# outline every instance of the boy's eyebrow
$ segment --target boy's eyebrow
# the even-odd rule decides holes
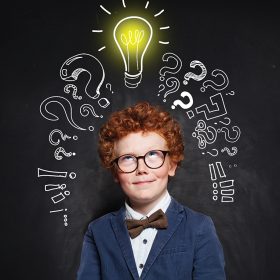
[[[149,152],[152,151],[161,150],[165,150],[169,148],[150,148],[148,149],[146,150],[148,151],[141,153],[143,154],[138,154],[130,152],[127,153],[123,153],[117,156],[115,157],[117,157],[125,155],[141,156],[144,155]]]

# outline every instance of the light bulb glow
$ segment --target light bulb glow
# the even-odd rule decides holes
[[[136,88],[141,81],[143,68],[143,61],[144,55],[149,45],[152,38],[153,32],[152,27],[148,21],[143,18],[135,16],[131,16],[125,18],[118,22],[114,29],[113,33],[114,39],[121,53],[125,68],[125,83],[127,87]]]

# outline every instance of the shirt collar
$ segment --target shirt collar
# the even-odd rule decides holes
[[[130,207],[126,201],[125,200],[126,214],[126,218],[129,219],[134,219],[139,220],[147,217],[154,213],[156,211],[160,209],[165,213],[171,201],[171,197],[168,191],[167,191],[165,195],[155,206],[147,215],[144,215],[134,210]]]

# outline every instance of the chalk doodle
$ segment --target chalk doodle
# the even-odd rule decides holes
[[[223,189],[221,191],[220,189],[221,201],[222,202],[234,202],[234,200],[233,196],[235,192],[235,190],[233,189],[226,189],[228,190]],[[218,200],[218,196],[219,192],[217,188],[218,184],[214,182],[213,185],[213,197],[212,197],[214,201],[216,201]],[[219,182],[222,183],[227,181],[222,181],[224,182]],[[228,180],[231,181],[235,181],[233,180]],[[233,183],[232,185],[229,186],[233,186]]]
[[[75,156],[77,154],[74,152],[66,152],[64,148],[63,147],[59,147],[55,150],[54,155],[55,159],[58,160],[62,160],[63,158],[64,157],[60,155],[62,154],[67,157]]]
[[[70,191],[65,191],[62,193],[61,191],[60,193],[53,196],[51,198],[54,204],[58,203],[62,201],[67,197],[65,196],[69,196],[70,195]]]
[[[188,100],[188,103],[185,103],[183,102],[179,99],[178,99],[174,101],[172,106],[170,107],[173,109],[177,108],[175,107],[177,106],[181,107],[183,109],[189,109],[193,104],[193,99],[192,95],[188,92],[187,91],[183,91],[180,95],[184,100],[187,96]]]
[[[103,11],[109,15],[111,15],[111,12],[104,7],[105,6],[100,5],[100,7]]]
[[[46,119],[50,121],[57,121],[60,119],[59,118],[56,114],[49,112],[47,108],[50,105],[48,104],[54,103],[59,104],[60,108],[61,106],[63,110],[68,121],[71,126],[77,129],[82,130],[86,130],[86,129],[79,126],[73,121],[72,112],[72,106],[70,102],[65,98],[61,96],[53,96],[46,98],[40,105],[40,112],[42,116]]]
[[[164,53],[162,57],[162,61],[170,63],[172,60],[174,65],[172,66],[163,66],[159,71],[160,77],[160,81],[164,81],[166,78],[166,74],[168,73],[174,75],[178,73],[181,69],[182,65],[182,61],[181,60],[176,54],[172,53]]]
[[[203,92],[209,87],[215,90],[220,91],[224,89],[228,86],[229,82],[229,80],[225,72],[219,69],[214,69],[211,74],[213,77],[217,77],[218,76],[222,77],[222,81],[223,80],[221,84],[218,84],[211,80],[207,80],[203,82],[203,86],[200,90]]]
[[[227,95],[231,95],[231,96],[235,95],[235,91],[231,91],[231,92],[225,94]]]
[[[169,89],[164,92],[164,97],[163,102],[166,102],[166,97],[170,94],[175,92],[179,89],[180,85],[180,82],[178,78],[174,77],[175,73],[176,74],[180,71],[182,66],[182,62],[181,60],[176,54],[172,53],[165,53],[162,57],[162,61],[170,63],[170,61],[173,61],[174,66],[163,66],[159,71],[160,77],[160,81],[165,81],[165,84],[160,84],[159,87],[158,96],[159,96],[161,92],[167,88]],[[167,78],[167,74],[172,75],[174,75],[171,77]]]
[[[166,80],[166,84],[168,88],[171,88],[164,93],[164,97],[163,102],[166,102],[166,97],[170,94],[175,92],[179,89],[180,85],[180,84],[179,80],[175,77],[170,77]],[[164,88],[166,87],[163,84]]]
[[[218,185],[215,181],[212,185],[214,190],[213,189],[213,193],[214,197],[213,195],[213,200],[216,201],[218,200],[218,195],[217,197],[218,193],[218,190],[217,189]]]
[[[68,226],[68,216],[67,215],[63,215],[64,219],[64,226]]]
[[[213,200],[216,201],[218,200],[218,196],[219,192],[220,192],[221,198],[221,202],[234,202],[234,200],[233,196],[235,192],[236,191],[232,188],[234,185],[234,181],[235,180],[232,179],[228,180],[223,180],[218,182],[214,182],[212,183],[213,189]],[[212,182],[218,180],[217,175],[219,175],[219,178],[225,178],[226,176],[221,162],[215,162],[215,164],[213,163],[209,164],[209,169]],[[218,189],[218,184],[220,187],[220,191]]]
[[[216,141],[217,137],[217,131],[214,127],[210,126],[207,126],[205,121],[203,120],[198,120],[195,130],[192,134],[192,136],[198,140],[198,147],[201,149],[205,149],[207,145],[208,144],[212,144]]]
[[[66,190],[66,184],[64,183],[62,184],[45,184],[44,188],[45,192],[47,192],[60,191],[60,192],[56,194],[51,196],[51,201],[56,205],[61,202],[67,197],[70,195],[70,191]],[[67,176],[67,172],[65,172],[51,171],[38,168],[38,177],[45,176],[57,177],[61,177],[66,178]],[[62,208],[60,209],[50,210],[49,212],[50,214],[63,212],[67,212],[69,210],[66,208]],[[67,215],[64,215],[64,225],[68,227],[67,216]],[[77,176],[73,172],[69,174],[69,177],[73,179]]]
[[[108,99],[103,97],[102,99],[101,97],[98,101],[99,106],[103,108],[107,108],[110,104],[109,100]]]
[[[218,134],[219,133],[223,133],[226,141],[232,143],[234,143],[238,141],[240,137],[241,133],[241,131],[239,127],[237,126],[232,126],[231,128],[233,132],[234,135],[233,136],[229,134],[233,134],[229,131],[231,130],[226,127],[224,127],[217,129]]]
[[[232,179],[233,180],[228,180],[219,182],[220,188],[221,188],[220,193],[222,197],[221,198],[221,202],[234,202],[234,201],[233,195],[235,194],[235,190],[231,187],[234,187],[234,180]]]
[[[70,89],[72,89],[72,94],[73,99],[77,100],[81,100],[82,98],[82,96],[77,96],[77,87],[73,84],[67,84],[64,88],[64,92],[68,94],[71,92]]]
[[[103,83],[105,78],[105,74],[103,66],[97,58],[90,54],[86,53],[81,53],[73,56],[67,59],[63,64],[60,69],[60,76],[63,81],[70,82],[77,81],[81,73],[86,73],[90,76],[85,87],[85,92],[87,96],[93,99],[97,99],[100,95],[100,89]]]
[[[212,153],[208,151],[205,152],[207,153],[203,152],[202,153],[203,155],[208,154],[212,156],[213,157],[217,157],[219,153],[220,152],[216,149],[212,149]]]
[[[97,118],[103,118],[103,115],[97,115],[92,105],[88,104],[83,104],[80,108],[80,114],[84,117],[90,116],[89,115],[91,112],[91,115]]]
[[[67,174],[68,175],[70,179],[75,179],[76,177],[76,173],[74,172],[70,172],[69,175],[68,174],[68,172],[64,171],[56,171],[46,170],[41,168],[37,168],[37,177],[54,177],[63,178],[67,178]]]
[[[234,180],[225,180],[227,181],[223,181],[219,182],[220,187],[223,188],[228,188],[233,186],[234,184]]]
[[[240,138],[241,132],[239,128],[240,127],[235,126],[231,127],[232,130],[234,135],[230,135],[230,130],[226,127],[219,128],[217,129],[212,126],[207,126],[204,120],[198,120],[195,130],[192,134],[192,136],[198,140],[198,147],[201,149],[205,149],[207,144],[212,144],[216,141],[217,137],[217,135],[223,133],[225,137],[225,140],[232,143],[236,142]],[[237,149],[235,146],[234,150],[236,150],[234,154],[235,155],[237,153]],[[223,150],[221,151],[223,152],[227,149]]]
[[[231,119],[228,117],[224,117],[224,121],[225,119],[226,121],[227,122],[219,120],[219,124],[220,123],[225,125],[229,125],[231,123]],[[217,125],[218,123],[216,122],[213,124]]]
[[[223,98],[221,92],[210,97],[211,105],[204,104],[195,108],[197,114],[203,113],[206,119],[207,120],[208,120],[221,117],[222,116],[227,114],[227,112]]]
[[[159,93],[164,90],[165,88],[164,84],[160,84],[159,87],[159,92],[158,90]],[[159,96],[160,94],[157,95]]]
[[[155,14],[154,13],[154,17],[156,17],[160,15],[164,12],[164,9],[163,9],[160,11]]]
[[[195,60],[191,62],[190,65],[191,68],[200,67],[201,71],[201,73],[200,74],[196,74],[191,72],[187,72],[184,76],[184,79],[183,84],[186,85],[187,85],[190,79],[197,81],[203,80],[207,74],[207,70],[203,63],[197,60]]]
[[[69,210],[66,208],[61,208],[63,209],[51,210],[50,209],[49,213],[55,213],[66,212]],[[64,225],[65,227],[68,226],[68,217],[65,213],[63,216],[64,221]]]
[[[67,209],[68,208],[65,208],[63,209],[51,210],[48,212],[52,213],[56,213],[65,211],[66,213]]]
[[[109,89],[110,92],[113,93],[114,93],[112,90],[112,85],[110,83],[106,83],[106,88]]]
[[[63,132],[62,131],[58,129],[55,129],[51,131],[49,135],[49,141],[51,145],[56,146],[60,144],[60,139],[59,139],[56,141],[53,140],[53,136],[55,133],[60,135],[61,139],[64,141],[66,141],[68,139],[78,140],[78,138],[75,134],[73,137],[66,135],[68,134],[63,134]]]
[[[226,177],[226,174],[225,173],[221,162],[215,162],[215,166],[214,163],[210,163],[209,165],[209,169],[211,177],[212,182],[217,180],[217,174],[218,174],[220,178],[222,178]],[[216,164],[216,169],[215,167]],[[217,172],[216,171],[217,168]]]
[[[66,188],[66,184],[46,184],[45,187],[45,191],[60,190],[64,190]]]
[[[232,151],[229,151],[231,150],[227,147],[222,148],[221,150],[222,154],[224,152],[228,152],[226,153],[230,156],[235,156],[237,154],[238,150],[238,148],[234,146],[235,147],[231,147]]]

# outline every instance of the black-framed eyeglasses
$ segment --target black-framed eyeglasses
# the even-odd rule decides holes
[[[141,156],[137,156],[130,154],[121,155],[121,156],[117,158],[112,161],[112,165],[114,162],[123,173],[131,173],[135,171],[138,167],[138,163],[139,159],[143,159],[146,166],[151,169],[157,169],[161,167],[164,163],[166,156],[166,154],[170,152],[169,151],[159,150],[150,150],[152,151],[148,151],[145,155]]]

